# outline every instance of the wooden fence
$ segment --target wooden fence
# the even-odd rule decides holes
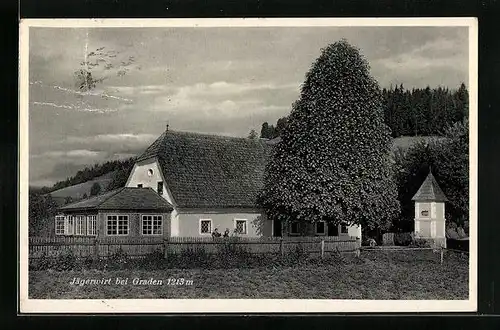
[[[35,259],[43,256],[50,257],[56,257],[61,255],[70,251],[77,257],[93,257],[97,258],[102,257],[109,257],[121,249],[131,257],[141,257],[157,250],[163,251],[164,243],[163,237],[139,237],[135,238],[127,237],[108,237],[104,238],[84,237],[29,237],[29,257]]]
[[[354,237],[330,237],[283,237],[242,238],[238,237],[225,238],[197,237],[171,237],[165,241],[165,253],[178,253],[184,250],[202,250],[207,253],[211,254],[216,253],[225,247],[235,247],[250,253],[259,254],[287,254],[292,253],[298,249],[306,253],[322,255],[333,253],[337,253],[358,252],[361,244],[359,240]]]
[[[109,257],[121,249],[131,257],[141,257],[158,250],[165,254],[172,253],[179,253],[186,250],[202,250],[209,254],[216,253],[226,247],[236,247],[251,253],[262,254],[274,253],[283,255],[294,252],[298,249],[310,254],[325,255],[331,253],[337,253],[358,252],[361,245],[360,240],[353,237],[287,237],[249,238],[233,237],[229,238],[195,237],[173,237],[165,239],[161,237],[108,237],[104,238],[82,237],[29,237],[29,257],[35,259],[42,257],[56,257],[70,251],[77,257]]]

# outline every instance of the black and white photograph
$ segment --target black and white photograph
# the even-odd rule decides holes
[[[36,312],[348,312],[476,311],[477,301],[477,24],[474,18],[434,19],[232,19],[90,20],[22,20],[20,31],[20,311]]]

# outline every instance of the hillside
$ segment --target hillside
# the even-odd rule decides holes
[[[418,143],[423,142],[429,142],[435,140],[441,140],[446,138],[439,136],[401,136],[393,139],[392,150],[395,151],[399,148],[405,150]]]
[[[98,183],[101,187],[102,191],[106,190],[109,185],[112,181],[116,171],[112,171],[105,174],[101,176],[88,181],[56,190],[50,193],[52,197],[58,205],[63,205],[67,197],[71,197],[72,201],[78,200],[83,198],[85,194],[90,197],[90,191],[94,183]]]

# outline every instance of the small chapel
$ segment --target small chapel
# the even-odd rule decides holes
[[[439,186],[430,169],[429,173],[417,192],[412,199],[415,203],[415,237],[418,238],[433,241],[435,246],[438,246],[446,248],[446,229],[445,208],[445,204],[448,200],[441,188]]]

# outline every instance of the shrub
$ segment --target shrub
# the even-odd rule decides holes
[[[197,248],[190,248],[184,249],[179,253],[173,253],[169,252],[166,256],[167,267],[172,268],[176,268],[180,267],[185,268],[195,268],[206,267],[210,265],[210,257],[208,253],[206,253],[205,249],[196,247]]]
[[[53,270],[61,271],[72,270],[76,267],[77,263],[77,259],[72,250],[68,250],[61,255],[55,258],[53,264],[49,267],[55,269]]]
[[[302,244],[303,243],[298,243],[293,250],[285,254],[285,257],[284,262],[288,265],[301,264],[307,262],[309,255],[305,250]]]
[[[433,243],[431,240],[429,240],[421,238],[415,238],[412,242],[410,246],[413,247],[424,248],[428,248],[432,247]]]
[[[394,242],[394,233],[390,232],[388,233],[384,233],[383,236],[383,245],[388,245],[390,246],[395,245]]]
[[[216,258],[215,265],[216,265],[222,268],[235,267],[246,267],[250,265],[252,261],[252,254],[248,252],[245,248],[236,244],[231,243],[233,242],[228,242],[218,247],[218,250],[215,256]]]
[[[152,269],[161,269],[165,267],[166,265],[164,252],[160,249],[156,249],[156,250],[148,254],[142,259],[141,258],[138,264],[141,268]]]
[[[96,269],[98,266],[98,262],[90,255],[86,257],[80,262],[81,267],[85,269]]]
[[[398,246],[407,246],[411,244],[413,240],[413,236],[412,233],[406,232],[402,232],[404,233],[394,233],[394,244]]]
[[[109,257],[105,265],[106,268],[109,269],[115,270],[120,269],[124,269],[131,266],[130,263],[130,258],[126,252],[120,247],[118,250]]]
[[[29,261],[29,270],[37,271],[40,270],[46,270],[51,268],[53,264],[53,258],[48,257],[46,253],[44,252],[43,251],[39,258],[30,258]]]

